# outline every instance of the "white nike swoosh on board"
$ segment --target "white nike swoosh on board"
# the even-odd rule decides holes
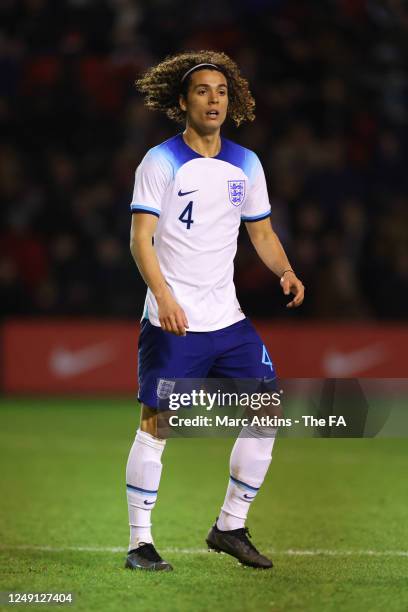
[[[57,347],[52,350],[49,360],[49,365],[52,373],[61,378],[67,378],[72,377],[113,361],[116,355],[116,351],[110,342],[103,342],[75,350],[72,350],[61,347]]]
[[[348,352],[333,349],[326,352],[323,357],[323,368],[326,375],[332,377],[346,377],[354,375],[367,370],[385,361],[387,354],[382,344],[374,344]]]

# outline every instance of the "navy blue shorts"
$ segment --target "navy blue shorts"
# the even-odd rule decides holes
[[[151,324],[146,318],[142,321],[139,341],[138,368],[139,387],[138,400],[152,408],[158,408],[158,383],[159,379],[215,378],[254,379],[271,380],[276,378],[274,367],[265,346],[250,321],[246,318],[234,324],[219,330],[208,332],[187,332],[186,336],[177,336]]]

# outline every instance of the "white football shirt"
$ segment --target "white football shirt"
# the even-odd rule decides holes
[[[241,221],[257,221],[270,216],[270,207],[263,168],[255,153],[225,138],[221,138],[221,150],[217,156],[210,158],[203,157],[190,148],[180,134],[147,151],[136,172],[131,211],[154,214],[159,218],[154,238],[154,245],[163,275],[176,300],[185,311],[189,324],[189,331],[211,331],[221,329],[245,318],[237,300],[233,278],[234,267],[233,262],[237,248],[237,239]],[[148,288],[143,315],[154,325],[159,326],[157,302]]]

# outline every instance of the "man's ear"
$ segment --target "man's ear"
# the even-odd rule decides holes
[[[180,94],[179,99],[179,105],[182,111],[186,112],[187,108],[187,106],[185,98],[183,94]]]

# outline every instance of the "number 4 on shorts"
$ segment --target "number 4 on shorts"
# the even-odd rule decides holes
[[[262,362],[264,364],[270,367],[271,371],[273,371],[273,365],[270,357],[265,346],[266,345],[263,345]]]

